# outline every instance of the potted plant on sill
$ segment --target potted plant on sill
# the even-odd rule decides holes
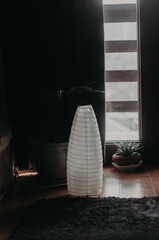
[[[113,162],[115,162],[118,166],[122,166],[137,165],[141,160],[141,154],[137,151],[142,148],[144,147],[139,145],[141,144],[131,141],[121,141],[117,143],[114,143],[117,148],[117,150],[115,154],[112,157]]]
[[[50,90],[46,93],[41,93],[40,95],[36,95],[32,108],[37,124],[37,129],[41,129],[39,135],[35,138],[30,139],[30,143],[32,147],[32,154],[35,167],[40,176],[44,179],[57,184],[62,183],[66,183],[66,165],[67,151],[69,136],[70,131],[75,111],[78,105],[90,104],[89,97],[87,97],[93,93],[105,93],[101,91],[95,90],[91,87],[87,86],[76,86],[78,87],[73,87],[67,90]]]

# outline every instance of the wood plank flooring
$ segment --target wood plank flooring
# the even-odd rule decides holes
[[[108,166],[104,168],[103,190],[102,197],[114,196],[117,197],[127,197],[125,198],[133,197],[138,198],[146,196],[148,197],[151,196],[155,196],[159,195],[159,167],[157,166],[143,166],[138,169],[134,172],[121,172],[117,171],[114,167],[110,166]]]
[[[0,203],[0,240],[8,240],[9,236],[14,229],[18,221],[26,209],[26,207],[34,201],[38,199],[48,198],[67,197],[71,197],[67,191],[67,187],[63,186],[50,189],[45,189],[27,184],[29,177],[35,178],[36,172],[21,171],[18,180],[14,181],[8,192]],[[133,172],[120,172],[112,166],[110,165],[104,167],[103,176],[103,189],[102,194],[98,197],[107,197],[112,196],[119,197],[123,197],[127,198],[132,197],[138,198],[142,197],[159,196],[159,164],[157,165],[144,165],[139,168]]]

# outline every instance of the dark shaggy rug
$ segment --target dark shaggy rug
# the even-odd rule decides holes
[[[112,240],[119,239],[137,240],[145,239],[154,240],[159,239],[159,197],[134,199],[130,198],[129,199],[111,197],[107,198],[62,198],[43,200],[36,201],[29,207],[10,238],[10,240],[72,240],[70,239],[79,240]]]

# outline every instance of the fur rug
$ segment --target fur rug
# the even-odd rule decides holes
[[[108,198],[63,198],[39,200],[33,203],[27,210],[25,214],[15,230],[11,235],[10,240],[72,240],[70,239],[79,240],[119,240],[123,239],[136,240],[142,239],[151,240],[159,239],[159,197],[145,198],[120,198],[110,197]]]

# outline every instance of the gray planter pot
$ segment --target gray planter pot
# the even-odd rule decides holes
[[[66,183],[66,167],[67,153],[68,143],[37,143],[39,144],[34,144],[33,158],[35,166],[36,169],[40,177],[57,184],[60,183]]]

